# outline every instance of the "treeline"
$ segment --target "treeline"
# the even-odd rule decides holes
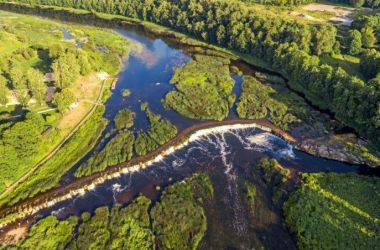
[[[265,5],[290,6],[296,6],[319,2],[316,0],[240,0],[241,2],[252,3],[257,3]],[[378,0],[330,0],[327,2],[336,3],[340,3],[350,5],[354,7],[361,7],[378,8],[380,5],[380,1]]]
[[[161,24],[210,42],[264,59],[276,69],[286,74],[290,79],[291,86],[305,93],[308,99],[317,104],[322,108],[329,109],[334,112],[339,120],[355,128],[362,134],[378,143],[380,140],[378,135],[380,115],[378,111],[379,105],[379,93],[373,90],[373,86],[349,74],[342,69],[323,64],[319,61],[318,56],[322,54],[332,53],[336,40],[336,28],[327,24],[311,26],[273,16],[261,14],[243,3],[236,2],[195,0],[183,0],[176,2],[161,0],[147,2],[134,0],[122,1],[91,1],[87,0],[73,1],[42,0],[30,1],[22,0],[22,2],[79,8],[128,16]]]
[[[266,5],[270,5],[287,6],[295,6],[307,4],[317,2],[314,0],[240,0],[241,2],[250,3],[256,3]]]
[[[207,221],[203,207],[203,203],[213,197],[213,186],[208,176],[204,174],[199,174],[168,187],[162,194],[159,201],[153,204],[149,199],[143,196],[138,197],[126,207],[116,204],[110,209],[106,207],[96,208],[94,215],[84,211],[80,218],[74,217],[60,221],[54,216],[49,216],[37,222],[31,229],[27,237],[21,240],[11,249],[76,249],[80,250],[95,249],[196,249],[207,230]]]

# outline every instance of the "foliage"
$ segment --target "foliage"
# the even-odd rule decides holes
[[[362,55],[361,62],[360,66],[362,71],[368,78],[372,78],[376,76],[380,71],[380,52],[379,52],[374,49],[369,49],[371,50],[365,50]]]
[[[64,89],[69,87],[72,86],[79,76],[80,74],[80,67],[79,62],[73,53],[67,53],[63,52],[62,54],[60,53],[58,58],[56,59],[52,65],[53,73],[54,71],[55,82],[56,86],[61,89]]]
[[[142,111],[146,111],[146,110],[148,107],[148,102],[143,102],[142,104],[141,102],[140,109]]]
[[[253,77],[249,76],[245,76],[244,81],[242,87],[242,93],[240,97],[239,102],[237,106],[237,111],[240,118],[253,119],[257,119],[266,118],[269,113],[269,118],[274,124],[287,130],[290,124],[298,122],[298,119],[292,113],[289,109],[285,102],[277,101],[272,95],[277,92],[272,88],[257,81],[257,79]]]
[[[115,137],[111,139],[103,149],[98,153],[94,155],[77,169],[74,175],[77,177],[87,176],[97,172],[103,171],[105,169],[109,166],[113,166],[131,159],[133,154],[133,147],[135,139],[133,133],[128,131],[120,131]]]
[[[363,176],[355,174],[342,174],[331,173],[327,174],[304,174],[302,182],[297,191],[294,192],[284,206],[286,225],[295,233],[299,249],[375,249],[379,246],[380,240],[380,212],[378,204],[380,203],[380,196],[378,191],[380,187],[380,178]]]
[[[128,205],[124,207],[119,204],[114,204],[110,210],[106,207],[97,208],[92,216],[89,212],[82,213],[81,218],[72,217],[66,220],[58,221],[56,217],[50,216],[39,221],[32,227],[28,236],[16,245],[15,249],[76,249],[80,250],[95,249],[129,249],[133,250],[148,249],[196,249],[206,230],[207,223],[203,208],[203,202],[212,198],[213,194],[212,184],[208,176],[204,174],[197,174],[191,177],[170,186],[163,192],[159,202],[153,205],[149,199],[141,195],[136,198]]]
[[[362,39],[363,47],[367,48],[371,48],[372,47],[376,44],[377,40],[376,36],[375,35],[374,31],[372,27],[363,27],[365,28],[361,29]]]
[[[45,142],[49,138],[44,138],[42,135],[44,128],[44,121],[41,115],[34,113],[28,113],[24,120],[16,123],[8,123],[1,127],[0,132],[0,190],[3,191],[4,187],[9,183],[11,183],[21,176],[27,166],[31,165],[35,162],[40,150]]]
[[[161,116],[155,114],[148,109],[146,112],[150,122],[150,127],[147,132],[139,131],[135,143],[135,151],[138,156],[145,155],[150,152],[156,149],[159,145],[163,145],[165,143],[169,141],[176,136],[177,132],[177,128],[169,121],[161,118]]]
[[[255,205],[256,195],[256,188],[254,184],[248,181],[245,181],[246,196],[246,197],[251,209],[253,209]]]
[[[56,2],[52,0],[36,0],[32,3],[79,8],[127,16],[157,23],[191,35],[199,39],[263,59],[275,69],[280,71],[290,79],[289,83],[291,87],[301,92],[314,104],[323,109],[328,109],[335,114],[339,121],[355,128],[361,135],[369,138],[378,145],[380,144],[379,127],[380,114],[378,110],[380,99],[379,93],[375,92],[363,81],[339,68],[324,64],[314,55],[329,54],[333,51],[336,39],[336,29],[329,24],[309,25],[296,20],[263,13],[247,4],[236,1],[227,2],[220,0],[211,1],[201,0],[184,0],[179,3],[165,0],[149,1],[142,1],[130,0],[118,6],[112,1],[99,1],[95,7],[89,0]],[[366,24],[373,28],[375,32],[379,35],[378,14],[354,22],[353,27],[359,31],[363,28],[362,24]],[[31,2],[24,0],[19,0],[19,2]]]
[[[139,131],[135,143],[135,150],[136,154],[140,156],[145,155],[150,152],[154,150],[158,147],[158,144],[147,134],[141,131]]]
[[[348,53],[351,55],[359,55],[362,49],[362,37],[361,33],[357,30],[350,30],[347,39]]]
[[[123,109],[119,111],[115,117],[114,120],[116,127],[118,130],[123,129],[128,129],[132,127],[133,126],[136,115],[134,112],[128,109]]]
[[[37,222],[31,229],[27,237],[21,241],[18,245],[17,249],[24,249],[37,250],[52,249],[61,250],[66,249],[68,244],[73,238],[73,233],[78,221],[76,217],[72,217],[64,221],[58,221],[56,217],[52,216],[49,216]]]
[[[110,213],[107,207],[98,208],[93,216],[86,212],[82,214],[82,222],[78,229],[78,235],[75,244],[78,249],[153,249],[153,243],[154,236],[150,229],[148,209],[151,203],[149,199],[145,198],[144,196],[140,196],[131,204],[124,208],[117,204],[113,206]]]
[[[228,116],[230,107],[235,103],[235,96],[232,92],[234,86],[234,82],[230,75],[229,66],[229,60],[221,58],[208,56],[199,56],[187,63],[184,67],[176,69],[174,75],[171,80],[171,83],[175,83],[177,90],[169,92],[164,101],[164,105],[175,110],[186,117],[204,120],[223,120]]]
[[[276,202],[287,193],[287,190],[285,186],[290,174],[289,170],[284,168],[278,163],[276,159],[270,159],[266,157],[264,157],[259,161],[258,166],[261,170],[263,174],[263,178],[266,184],[271,187],[272,191],[272,199],[275,203]]]
[[[7,87],[7,79],[0,73],[0,105],[6,105],[8,103],[8,99],[9,91]]]
[[[378,42],[379,40],[380,42],[380,14],[379,12],[375,12],[371,15],[361,15],[354,20],[351,26],[352,26],[352,28],[359,30],[364,30],[368,28],[372,28],[375,33]]]
[[[157,242],[158,248],[167,249],[196,249],[204,235],[207,227],[207,220],[202,207],[203,200],[212,198],[213,191],[212,186],[208,177],[204,175],[196,175],[196,176],[183,182],[169,186],[163,193],[161,199],[153,208],[151,212],[151,216],[153,221],[152,226],[154,232],[157,237]],[[197,193],[193,191],[197,189]]]
[[[43,74],[39,71],[34,69],[29,69],[26,75],[28,88],[30,89],[32,96],[36,99],[37,103],[41,104],[44,102],[45,96],[47,89],[47,87],[44,82],[44,78]]]
[[[28,91],[26,78],[19,65],[15,66],[13,66],[9,72],[9,74],[12,84],[16,94],[16,96],[21,105],[25,106],[29,103],[30,97]]]
[[[56,154],[40,167],[31,175],[21,183],[9,194],[0,200],[0,205],[7,204],[11,205],[23,199],[34,196],[39,193],[55,187],[63,175],[81,158],[92,148],[101,133],[105,129],[106,122],[102,117],[104,110],[104,106],[99,106],[92,115],[64,145],[60,149]],[[12,155],[2,153],[1,150],[6,150],[10,150],[10,147],[4,147],[4,149],[0,145],[0,157],[5,156],[5,163],[1,169],[5,171],[8,169],[4,166],[10,166],[7,168],[11,170],[6,172],[14,174],[13,172],[23,170],[22,168],[14,164],[15,160],[9,159]],[[28,129],[22,129],[21,135],[27,136],[26,130],[31,132],[30,125],[27,125]],[[25,152],[35,152],[28,150],[27,146],[21,146]],[[9,176],[4,171],[4,175],[0,175],[5,177]],[[39,144],[31,144],[31,147],[35,147]],[[17,143],[22,143],[22,140],[16,140]],[[8,164],[12,162],[12,166]],[[4,162],[0,160],[1,164]]]
[[[110,239],[110,233],[108,228],[109,212],[108,207],[100,207],[95,210],[95,214],[91,217],[90,213],[83,213],[81,217],[82,221],[83,221],[80,225],[78,229],[78,235],[76,243],[78,249],[105,249]]]
[[[122,91],[122,95],[123,97],[127,97],[131,95],[131,93],[129,89],[126,89]]]
[[[53,100],[53,104],[58,108],[59,112],[63,113],[68,107],[76,101],[76,98],[73,93],[70,89],[64,89],[60,92],[55,94]]]

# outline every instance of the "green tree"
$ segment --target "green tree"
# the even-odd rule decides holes
[[[364,74],[366,77],[371,78],[375,77],[379,72],[380,74],[380,52],[374,49],[370,49],[364,51],[361,57],[360,64],[361,70]]]
[[[349,31],[348,40],[348,53],[351,55],[357,55],[361,53],[362,49],[362,37],[361,33],[357,30],[351,30]]]
[[[78,60],[80,67],[80,73],[83,77],[84,76],[88,74],[92,71],[92,67],[90,63],[89,62],[87,54],[83,52],[78,56]]]
[[[57,59],[56,59],[52,65],[52,67],[55,77],[56,86],[61,89],[64,89],[69,87],[73,85],[73,84],[77,79],[79,77],[81,68],[75,55],[71,53],[67,53],[62,55]]]
[[[363,47],[368,48],[370,48],[374,46],[377,41],[376,36],[375,36],[373,28],[372,28],[368,26],[361,30],[362,38]]]
[[[335,27],[331,25],[320,25],[322,26],[315,29],[317,29],[315,33],[314,44],[314,54],[319,55],[332,52],[334,44],[335,44],[336,36],[337,31]]]
[[[9,91],[6,85],[7,83],[7,82],[6,78],[2,75],[0,73],[0,104],[2,105],[6,105],[8,102],[8,95]]]
[[[44,82],[44,78],[43,74],[39,71],[32,68],[28,70],[26,75],[28,87],[31,92],[33,97],[36,99],[37,103],[42,104],[47,90],[47,88]]]
[[[122,109],[124,110],[120,110],[115,117],[114,121],[117,129],[127,129],[133,126],[134,121],[136,114],[130,110],[128,109]]]
[[[76,217],[71,217],[67,220],[61,222],[57,220],[57,218],[53,216],[48,216],[35,224],[31,229],[28,236],[20,243],[20,249],[33,250],[55,249],[60,250],[66,249],[67,244],[73,239],[74,230],[78,220]]]
[[[11,68],[10,75],[11,81],[16,93],[19,102],[24,106],[26,106],[30,98],[28,94],[27,82],[24,74],[21,69],[17,66]]]
[[[54,95],[53,104],[58,108],[59,112],[63,113],[70,105],[76,101],[76,97],[74,95],[71,90],[67,89],[63,89],[61,92],[57,93]]]
[[[365,1],[366,0],[349,0],[349,2],[352,6],[357,7],[355,8],[362,7],[364,5]]]

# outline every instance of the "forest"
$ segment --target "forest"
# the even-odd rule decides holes
[[[380,196],[378,191],[380,186],[380,179],[376,177],[361,176],[356,174],[319,173],[317,174],[304,174],[302,182],[296,192],[294,192],[284,206],[286,224],[295,235],[299,249],[374,249],[378,248],[380,241],[380,236],[379,232],[380,224],[380,212],[379,208]]]
[[[317,125],[327,138],[335,128],[354,128],[358,138],[363,136],[380,147],[380,14],[357,16],[351,25],[344,28],[330,23],[310,23],[263,13],[254,8],[255,4],[290,6],[308,3],[302,0],[245,1],[207,0],[99,0],[18,0],[19,3],[52,5],[98,12],[108,19],[115,17],[107,14],[120,15],[159,24],[229,50],[229,53],[261,62],[267,70],[279,72],[276,76],[258,72],[247,76],[233,65],[236,61],[226,57],[197,54],[175,69],[170,81],[172,85],[161,101],[164,107],[190,119],[223,121],[233,109],[241,119],[267,119],[277,127],[289,132],[298,125],[307,129]],[[34,166],[49,150],[50,143],[59,141],[62,131],[57,127],[58,121],[64,117],[70,105],[77,101],[75,83],[94,73],[105,71],[112,75],[117,74],[122,64],[122,59],[129,55],[130,43],[113,32],[72,25],[66,32],[66,27],[47,24],[41,21],[6,22],[0,33],[0,105],[7,105],[11,94],[24,111],[19,120],[0,123],[0,193]],[[277,160],[265,157],[257,162],[240,167],[248,175],[238,179],[238,192],[243,190],[251,215],[255,216],[264,191],[269,199],[268,212],[272,213],[286,201],[283,208],[285,225],[294,237],[299,249],[377,249],[380,243],[379,178],[356,174],[319,173],[298,175],[297,170],[283,166]],[[172,185],[154,186],[159,198],[151,200],[140,194],[127,204],[111,204],[64,219],[51,215],[36,222],[26,236],[10,249],[197,249],[206,235],[209,224],[204,204],[214,197],[214,189],[208,174],[196,174]],[[177,127],[163,115],[153,112],[144,98],[137,99],[141,110],[120,109],[109,125],[110,131],[99,138],[108,123],[104,117],[105,101],[112,93],[108,89],[94,105],[94,111],[57,153],[17,186],[9,195],[0,199],[0,205],[11,205],[57,186],[64,174],[78,164],[73,177],[81,178],[131,160],[135,156],[144,156],[173,139],[182,127]],[[135,120],[140,110],[148,119],[147,129],[138,130]],[[348,1],[353,6],[378,7],[378,0]],[[44,99],[48,87],[54,87],[57,91],[49,102]],[[236,88],[235,78],[242,80],[241,96],[235,95]],[[134,92],[125,89],[121,92],[125,100],[133,96]],[[37,113],[40,107],[53,108],[52,112],[45,114]],[[54,74],[54,81],[46,82],[43,75],[50,72]],[[364,152],[377,159],[375,148]],[[350,143],[346,144],[354,151],[363,146]],[[150,49],[162,46],[158,40]],[[1,115],[15,112],[1,109]],[[104,80],[105,88],[110,89],[110,83]],[[159,82],[153,85],[158,88],[164,85]],[[223,155],[226,148],[223,144],[220,150]],[[95,151],[88,154],[99,141]],[[313,171],[313,161],[308,171]],[[254,178],[247,173],[258,174]],[[262,179],[257,186],[256,178]],[[314,111],[315,105],[321,112]]]
[[[97,208],[94,213],[84,212],[79,218],[74,216],[62,221],[53,216],[49,216],[37,222],[31,229],[29,235],[17,244],[13,249],[79,249],[162,249],[196,249],[203,237],[207,227],[207,221],[202,203],[213,198],[213,186],[208,176],[204,174],[197,174],[182,181],[171,185],[163,191],[158,202],[154,203],[143,195],[137,196],[130,205],[124,206],[115,203],[111,209],[104,207]]]
[[[327,55],[352,52],[357,53],[367,49],[362,46],[362,39],[360,31],[353,28],[345,41],[339,41],[336,27],[328,23],[322,23],[318,25],[310,25],[290,19],[278,17],[260,13],[246,3],[235,1],[228,2],[221,0],[208,1],[204,0],[183,0],[176,2],[166,0],[148,1],[127,0],[122,2],[116,1],[92,1],[88,0],[72,1],[40,0],[20,0],[20,2],[71,7],[127,16],[160,24],[191,35],[202,40],[260,58],[288,77],[290,86],[304,93],[309,100],[323,109],[327,109],[334,113],[338,120],[354,128],[362,135],[379,144],[379,126],[380,122],[379,103],[378,78],[368,79],[361,79],[338,66],[331,65],[320,60],[320,55]],[[373,36],[373,31],[369,29],[365,36]],[[377,71],[370,74],[377,75]],[[368,23],[365,28],[370,28]]]

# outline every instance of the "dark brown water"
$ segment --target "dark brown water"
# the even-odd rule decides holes
[[[144,170],[109,180],[83,195],[57,204],[39,213],[38,218],[53,214],[62,219],[79,214],[84,211],[92,211],[99,206],[110,205],[116,202],[127,203],[141,192],[153,200],[160,198],[155,186],[165,186],[198,172],[207,172],[212,179],[215,189],[215,199],[205,204],[208,218],[208,231],[201,245],[202,249],[250,249],[264,247],[268,249],[295,249],[294,243],[289,234],[282,226],[281,208],[271,203],[270,193],[263,183],[256,166],[261,157],[266,156],[275,158],[284,166],[296,172],[361,172],[361,167],[315,157],[296,150],[280,138],[257,128],[249,128],[219,133],[211,132],[165,158],[161,161]],[[144,112],[139,109],[142,102],[148,102],[152,111],[168,119],[181,130],[197,123],[197,121],[185,118],[174,112],[163,108],[161,100],[174,86],[169,83],[174,68],[185,64],[193,56],[179,48],[172,47],[159,38],[152,38],[133,31],[117,30],[120,34],[141,44],[144,49],[142,53],[132,54],[125,63],[125,67],[119,76],[119,80],[112,95],[106,104],[105,118],[110,121],[103,135],[112,134],[114,129],[113,119],[119,110],[130,107],[137,114],[134,131],[146,130],[149,124]],[[250,180],[258,186],[258,199],[254,211],[250,210],[244,197],[243,188],[244,180]],[[82,159],[81,164],[106,144],[107,139],[101,139],[95,149]],[[242,78],[233,74],[236,84],[234,90],[239,97],[241,89]],[[73,177],[71,172],[63,178],[61,185],[71,181]],[[128,97],[123,97],[122,93],[127,88],[132,94]],[[232,109],[229,119],[236,118],[236,111]],[[253,74],[255,70],[251,68]]]

